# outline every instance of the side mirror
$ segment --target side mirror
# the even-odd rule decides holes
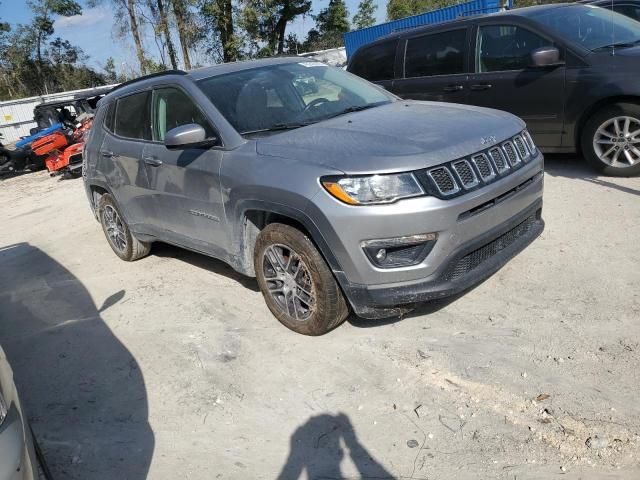
[[[555,47],[547,46],[549,47],[543,47],[536,49],[531,53],[532,65],[534,67],[544,67],[557,66],[563,64],[560,60],[560,51]]]
[[[201,125],[195,124],[186,124],[172,129],[166,132],[164,143],[167,149],[179,149],[199,147],[209,146],[215,144],[215,139],[207,139],[205,131]]]

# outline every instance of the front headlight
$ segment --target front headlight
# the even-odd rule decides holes
[[[321,178],[321,182],[325,189],[334,197],[348,204],[355,205],[365,205],[391,203],[400,199],[413,197],[426,194],[412,173],[362,176],[332,177]]]

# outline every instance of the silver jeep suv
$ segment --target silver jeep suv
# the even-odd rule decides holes
[[[83,174],[89,200],[113,251],[123,260],[135,260],[149,254],[151,243],[158,240],[216,257],[247,276],[255,276],[269,309],[286,327],[304,334],[319,335],[342,323],[351,308],[359,317],[374,318],[397,315],[418,302],[459,293],[492,274],[542,232],[543,159],[520,119],[504,112],[468,106],[401,100],[380,88],[346,72],[300,58],[279,58],[220,65],[188,72],[172,71],[123,84],[102,99],[85,149]]]

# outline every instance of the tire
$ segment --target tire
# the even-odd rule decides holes
[[[629,103],[617,103],[605,107],[595,113],[585,124],[581,137],[581,147],[586,160],[594,167],[605,175],[619,177],[627,177],[640,174],[640,109],[640,105]],[[639,134],[631,136],[627,134],[639,131]],[[611,161],[616,157],[617,161]],[[628,120],[628,124],[624,123]]]
[[[108,242],[115,254],[124,261],[134,261],[149,255],[151,244],[137,240],[131,233],[111,195],[105,193],[100,199],[98,207],[98,213],[99,219]]]
[[[257,237],[254,253],[254,266],[258,284],[268,307],[274,316],[286,327],[300,334],[316,336],[324,334],[336,327],[346,319],[349,309],[341,290],[326,263],[314,245],[307,236],[297,229],[284,224],[272,223],[265,227]]]

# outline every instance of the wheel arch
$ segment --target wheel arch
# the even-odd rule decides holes
[[[272,223],[282,223],[293,227],[303,232],[314,244],[332,271],[341,270],[340,266],[319,229],[310,217],[304,212],[288,206],[266,202],[248,202],[242,206],[238,230],[235,236],[239,250],[238,254],[239,262],[239,270],[250,276],[255,276],[253,264],[253,255],[257,236],[263,228]]]
[[[574,135],[574,142],[576,150],[579,154],[583,154],[581,142],[582,136],[585,126],[590,117],[600,110],[608,106],[618,103],[632,103],[640,105],[640,97],[632,95],[619,95],[617,96],[612,96],[603,98],[595,102],[584,110],[580,116],[575,128]]]

